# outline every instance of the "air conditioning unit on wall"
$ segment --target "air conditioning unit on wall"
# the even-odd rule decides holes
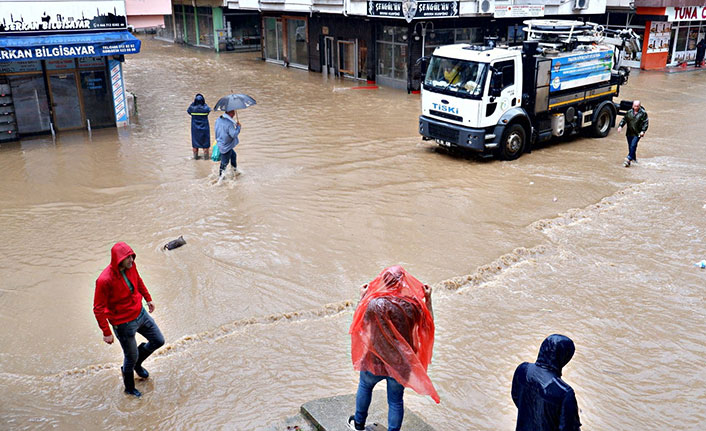
[[[588,9],[589,5],[589,0],[575,0],[573,9],[584,10],[584,9]]]
[[[495,0],[478,0],[478,13],[481,14],[493,14],[495,11]]]

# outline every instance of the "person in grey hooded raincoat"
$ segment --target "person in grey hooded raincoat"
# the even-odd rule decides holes
[[[512,389],[512,398],[518,410],[516,431],[579,431],[581,426],[576,398],[573,389],[562,378],[562,369],[571,359],[575,350],[574,342],[564,335],[554,334],[546,338],[541,345],[537,359],[535,363],[523,363],[517,367],[513,378]]]
[[[239,122],[233,119],[236,111],[232,110],[226,112],[217,119],[215,125],[215,131],[217,144],[221,155],[221,159],[219,171],[219,177],[222,176],[224,171],[230,162],[236,175],[237,173],[237,157],[235,149],[239,142],[238,136],[242,127]]]

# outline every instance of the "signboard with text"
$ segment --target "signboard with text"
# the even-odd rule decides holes
[[[495,18],[513,18],[536,17],[543,17],[545,14],[545,5],[500,5],[496,4],[494,15]]]
[[[124,1],[106,0],[97,0],[93,1],[3,1],[0,10],[0,35],[77,32],[123,30],[127,28],[127,19]]]
[[[666,7],[666,12],[668,22],[688,21],[706,20],[706,6],[687,6],[683,7]]]
[[[448,17],[459,17],[459,1],[420,1],[410,0],[400,1],[388,0],[384,1],[376,0],[368,0],[368,16],[395,18],[399,18],[406,19],[408,23],[415,19],[439,18]]]
[[[111,87],[113,95],[114,107],[116,123],[117,127],[128,125],[128,121],[129,117],[127,103],[122,75],[122,67],[120,62],[112,59],[109,62],[109,67],[111,82]]]
[[[0,42],[0,62],[24,60],[56,59],[65,58],[110,56],[115,55],[134,54],[140,52],[141,40],[134,38],[126,40],[113,40],[104,42],[100,41],[88,44],[46,44],[29,47],[3,47]]]

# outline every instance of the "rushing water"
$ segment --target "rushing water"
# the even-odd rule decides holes
[[[394,90],[355,90],[353,82],[264,63],[253,54],[214,54],[146,39],[142,52],[125,63],[126,86],[138,96],[139,118],[130,128],[59,134],[56,143],[45,137],[0,146],[0,429],[265,429],[311,399],[354,392],[357,380],[350,363],[348,330],[359,284],[370,280],[385,266],[400,263],[421,280],[435,285],[436,343],[430,374],[442,398],[441,405],[408,391],[405,402],[439,431],[513,429],[515,411],[509,393],[513,370],[520,361],[533,361],[542,338],[555,331],[573,337],[578,351],[563,375],[575,389],[586,430],[698,430],[706,420],[706,329],[703,291],[706,272],[692,265],[706,256],[704,241],[706,207],[705,124],[706,73],[636,73],[621,95],[626,99],[640,98],[650,114],[651,128],[638,149],[639,164],[626,170],[620,164],[626,152],[625,139],[614,131],[605,140],[581,138],[545,146],[513,162],[486,161],[447,156],[417,137],[418,96]],[[94,280],[109,261],[109,248],[121,239],[136,249],[139,269],[158,306],[154,315],[168,343],[145,363],[153,377],[137,385],[146,395],[138,401],[122,395],[120,345],[105,345],[92,313]],[[251,94],[259,104],[238,113],[243,127],[237,157],[244,175],[215,185],[216,163],[191,159],[189,119],[184,110],[198,91],[212,104],[230,91]],[[169,253],[160,247],[181,234],[188,244]]]

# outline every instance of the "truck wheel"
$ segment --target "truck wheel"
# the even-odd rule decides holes
[[[596,117],[596,119],[592,125],[591,128],[592,135],[597,138],[602,138],[607,136],[610,130],[611,126],[613,122],[613,112],[608,105],[604,105],[601,109]]]
[[[500,157],[505,160],[513,160],[519,158],[524,150],[526,141],[526,133],[524,128],[519,124],[513,124],[507,128],[500,143],[499,154]]]

